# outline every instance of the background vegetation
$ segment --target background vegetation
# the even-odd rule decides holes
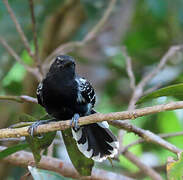
[[[171,46],[183,43],[183,1],[179,0],[118,0],[115,5],[110,16],[101,29],[92,40],[81,47],[67,53],[76,58],[77,70],[81,75],[89,79],[95,88],[97,95],[97,101],[96,110],[102,113],[121,111],[134,108],[129,106],[133,90],[133,84],[128,75],[126,63],[129,56],[131,61],[135,78],[136,84],[151,71],[156,68],[163,56]],[[42,63],[50,53],[60,45],[70,41],[81,41],[96,24],[103,15],[110,1],[102,0],[44,0],[34,1],[34,9],[36,20],[36,25],[40,59]],[[24,94],[35,97],[35,94],[38,82],[34,76],[26,71],[25,67],[23,66],[12,57],[3,46],[0,46],[0,96],[9,95],[19,96]],[[179,132],[183,131],[183,110],[173,111],[163,112],[138,118],[131,123],[141,128],[149,130],[157,134]],[[129,150],[131,152],[144,163],[158,171],[165,180],[166,178],[166,164],[168,157],[172,157],[177,158],[175,154],[158,145],[144,142],[130,147]],[[150,91],[173,84],[181,83],[183,80],[183,59],[181,53],[176,53],[157,74],[150,79],[144,88],[144,92]],[[26,65],[35,66],[35,61],[28,54],[20,38],[3,2],[4,1],[0,1],[0,34],[17,53]],[[0,103],[0,128],[5,128],[17,122],[19,117],[23,113],[27,113],[37,118],[44,114],[44,109],[37,104],[25,103],[20,103],[2,100]],[[115,172],[136,179],[151,179],[140,168],[122,154],[121,153],[118,160],[114,160],[112,168],[109,162],[99,163],[94,164],[96,167]],[[29,5],[29,1],[8,0],[30,44],[31,49],[35,51],[35,46],[33,38],[31,17]],[[20,179],[27,171],[26,169],[2,162],[0,164],[0,179]],[[66,151],[58,136],[55,144],[50,146],[49,156],[57,157],[65,161],[69,161]],[[111,128],[116,135],[121,135],[122,146],[124,147],[140,138],[132,132],[126,133],[111,126]],[[137,106],[140,107],[151,106],[181,99],[177,98],[167,97],[153,100]],[[183,149],[183,136],[177,136],[165,139],[177,147]],[[0,140],[1,146],[10,146],[18,143],[15,141],[6,141]]]

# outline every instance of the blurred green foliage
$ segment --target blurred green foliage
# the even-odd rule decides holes
[[[37,167],[32,167],[30,166],[28,167],[31,174],[34,180],[44,180],[42,179],[47,180],[51,180],[49,179],[54,180],[72,180],[72,178],[66,178],[60,175],[59,174],[52,171],[45,170],[36,168]]]
[[[132,13],[132,21],[129,25],[128,31],[117,46],[120,48],[124,45],[126,46],[129,54],[132,58],[133,68],[137,84],[143,76],[154,68],[171,45],[183,43],[183,0],[139,0],[134,6]],[[127,76],[124,56],[119,49],[113,56],[104,56],[104,60],[101,65],[111,74],[106,80],[101,90],[96,89],[97,94],[99,94],[97,106],[96,110],[103,113],[126,110],[132,92],[129,86],[129,81]],[[27,94],[26,85],[28,76],[24,68],[10,57],[4,48],[0,44],[0,52],[1,56],[0,63],[0,94],[9,94],[16,95]],[[183,110],[161,113],[136,119],[133,123],[138,126],[156,133],[165,133],[183,131]],[[22,58],[26,64],[32,65],[33,61],[28,56],[19,37],[3,3],[0,0],[0,35],[4,37],[7,41]],[[159,85],[163,87],[174,84],[183,82],[183,58],[180,56],[170,60],[164,70],[148,83],[146,89]],[[176,157],[175,155],[159,146],[147,143],[141,143],[129,149],[140,158],[143,162],[150,161],[154,166],[165,165],[168,156]],[[103,13],[107,5],[106,0],[81,0],[87,14],[87,18],[84,24],[78,30],[72,40],[80,40],[91,28],[99,19]],[[61,1],[57,0],[46,0],[42,1],[35,1],[35,14],[37,19],[39,43],[41,46],[45,20],[51,15],[58,10],[59,6],[63,4],[64,0]],[[30,16],[28,12],[28,1],[21,1],[21,6],[19,0],[9,0],[10,3],[33,48],[31,25]],[[22,113],[22,107],[13,105],[5,102],[0,102],[1,122],[0,127],[8,126],[4,120],[11,124],[17,113]],[[120,160],[115,167],[125,171],[134,172],[138,171],[137,167],[122,156],[120,156]],[[149,101],[137,107],[148,106],[171,101],[177,99],[166,98],[166,100],[158,99],[152,100],[152,96]],[[18,179],[25,171],[19,168],[14,167],[9,174],[9,179]],[[138,137],[132,133],[127,133],[124,137],[124,146],[138,139]],[[180,148],[183,148],[182,141],[182,136],[166,139]],[[32,116],[39,116],[43,114],[43,109],[35,105]],[[114,171],[116,169],[104,163],[104,168]],[[118,129],[111,127],[117,136]],[[83,58],[86,66],[88,61]],[[88,67],[95,62],[91,61]],[[29,89],[33,88],[31,83]],[[163,171],[162,175],[166,176]],[[175,91],[173,95],[175,98]],[[57,156],[55,152],[54,156]]]

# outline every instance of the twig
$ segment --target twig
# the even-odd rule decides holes
[[[35,15],[34,10],[34,0],[29,0],[30,12],[31,12],[32,26],[33,35],[34,41],[35,51],[34,58],[36,62],[38,68],[41,74],[42,74],[41,63],[39,55],[38,42],[37,38],[36,23]]]
[[[158,84],[148,89],[143,92],[143,95],[146,95],[153,92],[154,91],[160,88],[162,85],[161,83]]]
[[[183,134],[183,132],[176,132],[174,133],[170,133],[162,134],[158,134],[159,137],[164,138],[174,137],[178,136],[182,136]],[[147,141],[144,139],[138,139],[138,140],[131,143],[124,147],[124,151],[135,145],[145,142]]]
[[[53,142],[47,149],[47,156],[52,157],[53,156],[54,144]]]
[[[110,2],[108,6],[108,7],[104,13],[104,14],[101,19],[93,29],[87,34],[83,40],[84,44],[85,43],[95,38],[96,36],[100,31],[108,19],[115,5],[116,1],[117,0],[110,0]]]
[[[92,177],[82,177],[82,179],[76,171],[72,164],[65,162],[62,161],[58,159],[50,157],[42,156],[42,158],[38,166],[39,168],[53,171],[58,173],[62,175],[62,176],[69,177],[77,179],[90,180],[116,180],[114,179],[123,180],[132,180],[132,179],[127,177],[120,174],[115,173],[97,169],[94,169],[92,172]],[[24,151],[20,151],[11,155],[6,158],[1,160],[1,162],[7,162],[14,165],[24,167],[26,167],[31,164],[34,160],[32,153],[31,153]],[[4,150],[5,148],[6,147],[0,146],[0,151]]]
[[[55,56],[60,54],[64,54],[72,51],[77,48],[81,47],[90,41],[94,38],[96,37],[96,36],[100,31],[105,24],[109,17],[116,2],[116,0],[110,0],[110,2],[100,21],[96,24],[93,28],[83,39],[84,40],[73,42],[69,42],[65,44],[63,44],[58,47],[45,59],[44,64],[44,68],[48,66],[51,59]]]
[[[125,56],[126,64],[126,70],[129,77],[130,82],[130,86],[133,91],[135,88],[135,78],[132,68],[131,59],[130,55],[129,57],[126,51],[127,50],[123,48],[123,55]]]
[[[0,142],[13,142],[13,141],[17,142],[18,140],[18,142],[23,141],[25,141],[25,137],[22,137],[18,138],[8,138],[0,139]]]
[[[183,45],[175,45],[177,46],[173,46],[169,48],[169,49],[161,59],[160,62],[155,69],[154,69],[143,78],[142,79],[136,87],[134,92],[130,101],[129,107],[133,109],[135,106],[135,104],[137,101],[143,94],[144,87],[146,86],[149,81],[163,69],[169,59],[179,51],[181,51],[183,49]]]
[[[143,78],[141,82],[140,81],[139,86],[143,87],[141,88],[145,87],[146,84],[156,75],[162,70],[162,67],[163,69],[169,59],[178,52],[178,51],[183,50],[183,45],[175,45],[177,46],[173,46],[169,48],[169,49],[161,59],[160,62],[156,68]]]
[[[126,65],[126,70],[129,77],[130,82],[130,86],[134,93],[135,89],[135,77],[132,69],[131,58],[132,57],[128,56],[127,52],[125,47],[122,48],[122,49],[124,57],[125,57]],[[120,153],[123,149],[124,148],[123,145],[123,139],[125,132],[125,131],[121,129],[121,130],[118,131],[118,135],[119,147],[119,154],[117,155],[120,155]],[[134,110],[134,106],[130,106],[130,102],[127,110]]]
[[[10,47],[6,41],[6,40],[1,37],[0,38],[0,42],[12,57],[14,57],[14,59],[25,67],[25,69],[27,69],[29,71],[33,71],[34,69],[29,67],[29,66],[26,65],[20,57],[21,56],[17,56],[19,55]]]
[[[6,41],[7,40],[4,40],[0,35],[0,42],[10,55],[19,63],[24,66],[25,69],[32,74],[39,80],[41,80],[41,74],[39,73],[37,68],[34,68],[30,67],[24,63],[20,56],[10,47]]]
[[[127,130],[125,131],[133,132],[141,137],[145,139],[145,141],[151,142],[155,144],[157,144],[163,147],[176,154],[178,154],[182,151],[181,150],[177,148],[177,147],[170,143],[164,140],[160,137],[157,135],[156,135],[148,130],[145,130],[135,126],[131,124],[126,122],[116,121],[111,121],[110,124],[111,124],[117,127],[117,128],[121,128]]]
[[[62,45],[61,45],[54,50],[45,60],[43,66],[43,68],[47,68],[50,64],[50,60],[55,56],[61,54],[65,54],[72,51],[76,48],[84,46],[83,45],[83,43],[78,41],[74,42],[69,42]]]
[[[34,56],[33,52],[31,50],[30,46],[26,37],[16,17],[13,11],[8,2],[8,0],[3,0],[4,3],[13,22],[14,22],[16,29],[19,34],[22,41],[27,51],[30,56],[31,57],[33,58]]]
[[[128,172],[124,172],[124,174],[130,177],[138,179],[143,179],[145,176],[144,172],[140,170],[140,171],[132,173]],[[158,172],[166,172],[166,165],[162,165],[158,166],[153,166],[152,168]]]
[[[29,96],[23,95],[19,96],[0,96],[0,100],[8,100],[17,102],[21,103],[26,102],[33,103],[37,104],[37,99]]]
[[[147,115],[164,111],[171,110],[179,109],[183,108],[183,101],[179,101],[177,102],[173,102],[161,105],[159,105],[133,110],[135,111],[129,111],[117,112],[105,114],[99,113],[88,116],[82,117],[78,120],[79,125],[83,125],[88,124],[105,121],[111,121],[110,123],[114,125],[124,129],[128,131],[133,132],[150,141],[160,145],[166,148],[175,153],[181,152],[175,146],[175,148],[169,143],[167,148],[167,146],[166,141],[165,141],[158,136],[154,134],[149,131],[146,131],[140,128],[138,128],[128,123],[121,122],[115,121],[113,120],[119,120],[132,119],[143,116]],[[64,130],[65,129],[70,128],[70,120],[66,120],[68,121],[61,121],[49,123],[50,124],[41,125],[38,127],[36,132],[37,134],[60,130]],[[14,138],[23,136],[27,136],[29,135],[28,131],[28,127],[21,127],[23,128],[11,129],[9,128],[0,130],[0,138]]]
[[[127,151],[125,152],[124,153],[125,157],[131,161],[132,162],[139,167],[142,172],[150,177],[151,179],[156,180],[162,180],[162,178],[156,171],[149,167],[139,160],[140,159],[135,156],[135,155],[128,151]]]

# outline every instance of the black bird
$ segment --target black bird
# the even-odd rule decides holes
[[[86,157],[91,158],[96,161],[102,161],[109,157],[114,157],[115,154],[117,154],[118,142],[116,138],[109,129],[109,126],[107,122],[96,123],[88,125],[84,125],[79,127],[77,123],[79,118],[79,117],[88,115],[96,113],[94,109],[93,110],[96,99],[95,91],[89,82],[85,79],[76,74],[75,69],[75,62],[72,56],[65,55],[57,56],[55,60],[51,66],[46,76],[39,85],[37,89],[37,95],[38,103],[45,108],[48,114],[57,120],[67,120],[72,118],[72,122],[74,123],[74,127],[72,130],[73,138],[77,141],[77,145],[79,149]],[[32,128],[36,127],[33,124]]]

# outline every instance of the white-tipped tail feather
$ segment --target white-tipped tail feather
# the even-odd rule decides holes
[[[119,144],[116,138],[109,129],[109,126],[107,122],[100,122],[102,123],[98,123],[82,126],[81,126],[79,130],[75,131],[73,128],[72,131],[73,137],[76,141],[79,149],[87,158],[91,158],[95,161],[101,162],[101,161],[105,160],[109,157],[114,157],[118,152]]]

